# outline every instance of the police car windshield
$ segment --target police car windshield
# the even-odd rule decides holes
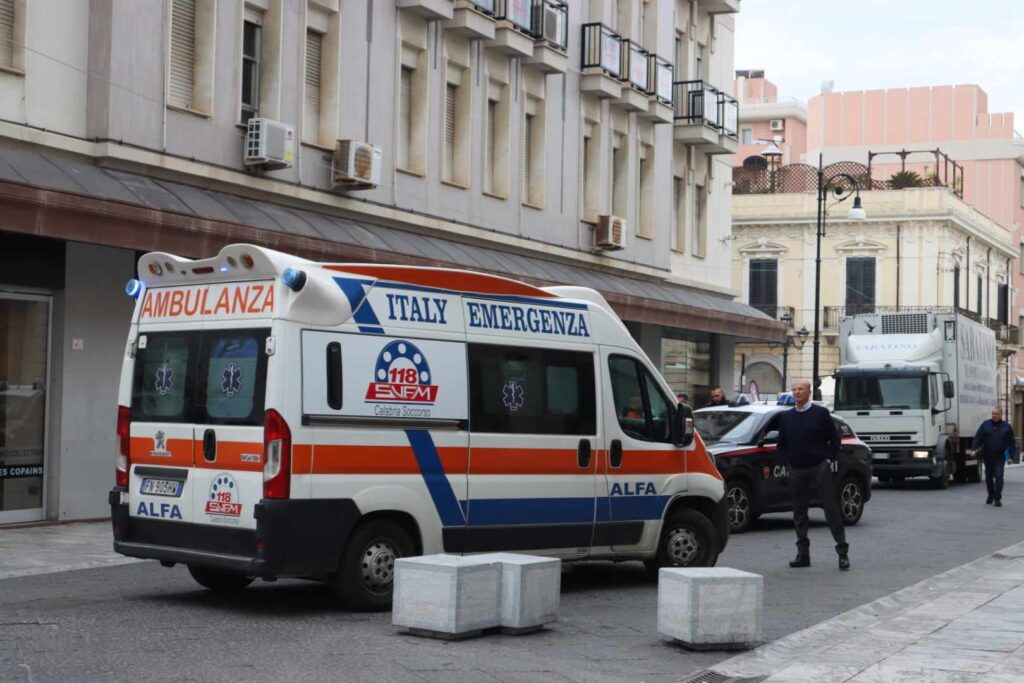
[[[707,411],[697,411],[694,415],[694,424],[697,431],[705,442],[711,443],[718,442],[746,443],[752,440],[759,421],[754,413],[742,411],[732,411],[711,410]]]

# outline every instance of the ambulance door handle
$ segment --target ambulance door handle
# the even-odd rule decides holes
[[[618,439],[612,439],[610,446],[610,454],[609,463],[611,467],[616,468],[621,467],[623,454],[622,449],[622,442]]]
[[[213,462],[216,457],[216,438],[215,431],[209,428],[204,431],[203,448],[204,459],[208,462]]]
[[[578,445],[577,454],[578,468],[587,468],[590,466],[591,458],[591,445],[589,439],[581,439]]]

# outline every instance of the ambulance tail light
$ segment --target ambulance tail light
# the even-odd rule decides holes
[[[277,411],[270,409],[265,412],[264,443],[263,497],[269,499],[286,499],[290,497],[291,453],[291,437],[290,430],[285,420]]]
[[[117,414],[117,425],[116,429],[119,446],[119,450],[117,458],[116,473],[115,482],[117,486],[122,486],[127,487],[129,483],[130,457],[130,408],[123,406],[119,406]]]

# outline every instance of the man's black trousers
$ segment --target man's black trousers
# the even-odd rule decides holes
[[[1001,500],[1004,480],[1005,457],[1000,453],[997,457],[989,457],[987,454],[984,458],[985,474],[985,479],[989,498],[996,500]]]
[[[829,461],[825,461],[819,465],[808,468],[790,467],[790,481],[793,499],[793,516],[797,539],[798,555],[809,556],[808,521],[808,508],[810,500],[816,497],[824,511],[829,526],[836,544],[836,552],[841,555],[847,553],[848,547],[845,537],[845,530],[840,511],[837,494]]]

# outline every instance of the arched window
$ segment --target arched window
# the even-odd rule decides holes
[[[782,380],[781,373],[774,366],[769,363],[761,361],[752,363],[746,367],[745,374],[748,385],[750,380],[756,381],[759,393],[763,394],[772,393],[780,393],[782,390]]]
[[[743,167],[747,169],[758,170],[766,170],[768,165],[766,160],[763,156],[757,155],[753,155],[744,159],[743,163]]]

